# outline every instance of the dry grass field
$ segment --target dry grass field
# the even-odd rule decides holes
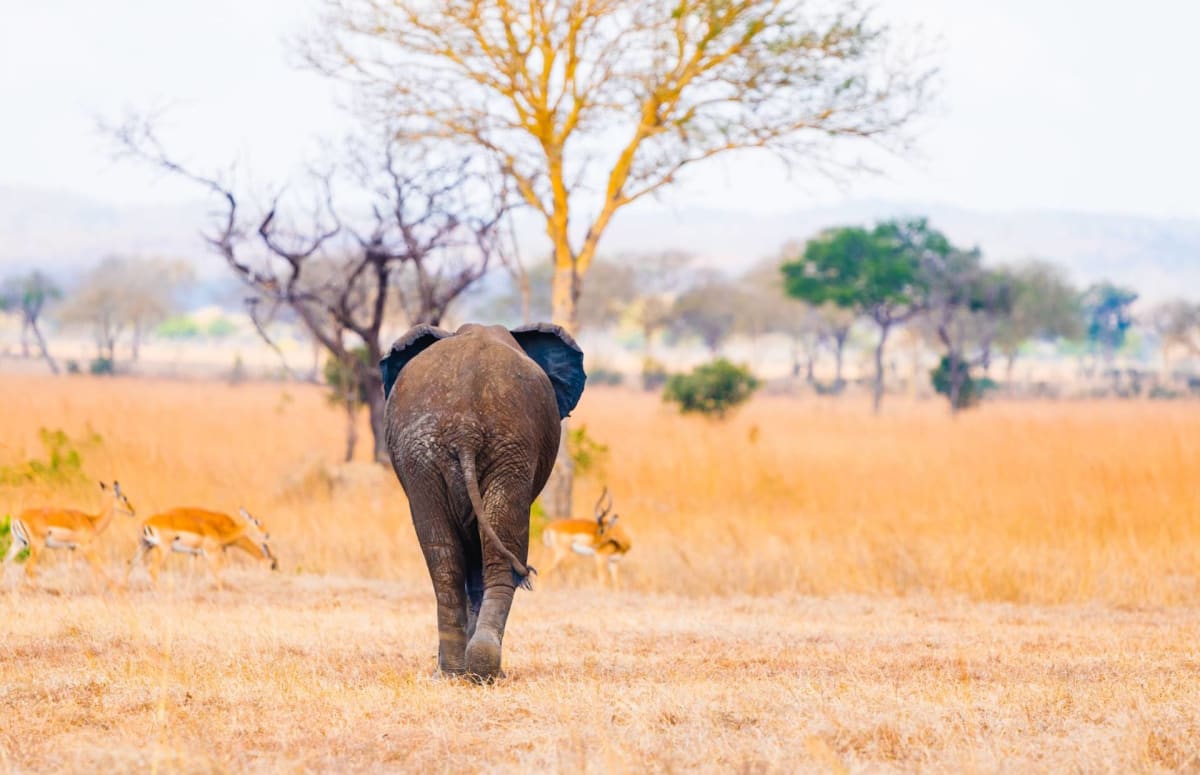
[[[619,594],[596,587],[589,563],[539,580],[534,593],[518,593],[505,642],[507,679],[487,688],[436,679],[433,598],[400,489],[390,472],[363,463],[340,467],[341,418],[312,387],[4,376],[0,381],[0,467],[42,457],[38,428],[61,428],[78,443],[88,484],[0,486],[0,516],[45,503],[96,508],[95,478],[119,479],[141,515],[179,505],[250,509],[267,524],[282,568],[276,574],[240,561],[221,591],[177,557],[157,592],[136,574],[127,590],[93,592],[85,564],[51,554],[34,589],[7,582],[0,598],[0,772],[481,771],[1144,771],[1200,771],[1200,410],[1189,403],[996,403],[952,421],[939,404],[892,405],[877,419],[860,402],[761,397],[723,425],[676,416],[654,398],[609,389],[588,392],[575,417],[610,451],[599,472],[579,483],[576,506],[584,513],[606,483],[634,540]],[[102,540],[115,574],[134,551],[134,522],[119,516]]]

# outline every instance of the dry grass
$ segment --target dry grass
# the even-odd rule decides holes
[[[341,443],[339,416],[313,388],[7,377],[0,381],[0,466],[36,456],[38,426],[97,431],[104,441],[83,453],[90,476],[120,479],[141,514],[182,504],[252,509],[268,523],[285,571],[273,576],[248,566],[231,572],[236,589],[220,592],[177,572],[158,595],[139,585],[109,598],[90,593],[86,572],[50,555],[38,590],[10,590],[1,595],[0,771],[468,770],[656,771],[715,770],[1151,771],[1200,769],[1200,587],[1200,413],[1190,404],[997,404],[952,422],[937,405],[895,406],[877,420],[856,403],[761,398],[726,425],[678,418],[652,398],[601,389],[587,394],[577,416],[612,451],[601,477],[580,483],[581,512],[607,481],[636,543],[624,568],[627,591],[616,596],[594,588],[588,563],[517,598],[506,644],[507,681],[483,689],[432,679],[435,645],[432,597],[401,493],[389,471],[331,466]],[[49,501],[94,507],[91,487],[62,492],[0,488],[0,515]],[[115,567],[133,551],[133,523],[123,520],[104,537]]]

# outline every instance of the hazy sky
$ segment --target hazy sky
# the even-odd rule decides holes
[[[709,166],[667,197],[662,205],[778,211],[852,196],[944,203],[985,210],[1043,208],[1200,218],[1200,102],[1196,80],[1200,72],[1200,3],[1181,0],[879,0],[882,12],[907,24],[918,24],[942,40],[943,88],[940,109],[925,122],[920,160],[891,163],[886,177],[859,179],[839,188],[817,179],[788,180],[772,158],[744,159]],[[302,30],[311,18],[312,3],[293,0],[111,0],[101,3],[80,0],[0,1],[0,183],[78,192],[114,204],[198,199],[197,191],[132,165],[112,163],[107,144],[94,130],[94,115],[118,116],[125,108],[168,107],[164,133],[172,149],[200,168],[213,169],[236,159],[260,181],[283,180],[316,152],[316,136],[340,137],[350,122],[333,104],[331,88],[317,76],[296,69],[285,38]]]

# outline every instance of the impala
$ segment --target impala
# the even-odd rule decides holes
[[[100,486],[107,499],[106,507],[98,514],[88,514],[77,510],[44,507],[27,509],[11,521],[12,543],[2,563],[6,569],[23,549],[28,549],[29,556],[25,563],[26,579],[32,579],[43,548],[76,550],[85,557],[94,571],[108,586],[112,586],[112,580],[104,569],[96,550],[96,539],[108,526],[118,511],[132,518],[136,512],[115,480],[111,488],[101,481]]]
[[[147,555],[153,553],[147,570],[152,580],[156,583],[167,550],[177,553],[204,557],[217,586],[222,586],[219,570],[224,552],[231,548],[237,548],[257,559],[269,562],[272,570],[276,570],[279,565],[268,544],[269,535],[263,531],[261,523],[242,507],[237,518],[224,513],[192,508],[177,508],[148,517],[142,524],[138,550],[130,563],[127,577]]]
[[[603,585],[605,567],[611,579],[614,589],[619,589],[618,564],[631,547],[630,537],[618,524],[619,515],[612,514],[612,499],[606,487],[595,505],[593,519],[563,519],[552,521],[542,531],[543,543],[550,548],[552,555],[544,573],[553,569],[571,553],[594,557],[599,582]],[[601,508],[607,494],[608,498],[607,507]]]

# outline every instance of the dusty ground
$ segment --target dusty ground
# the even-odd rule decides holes
[[[0,597],[6,637],[2,653],[0,769],[13,772],[580,771],[944,771],[1140,772],[1200,770],[1200,611],[1179,609],[1118,610],[1094,605],[1047,606],[971,603],[962,599],[786,596],[695,599],[633,592],[599,595],[585,590],[547,589],[518,596],[505,645],[508,678],[492,687],[434,679],[435,635],[429,591],[394,583],[302,576],[281,579],[246,569],[232,574],[235,589],[219,592],[179,575],[157,594],[143,588],[112,597],[38,592]]]

